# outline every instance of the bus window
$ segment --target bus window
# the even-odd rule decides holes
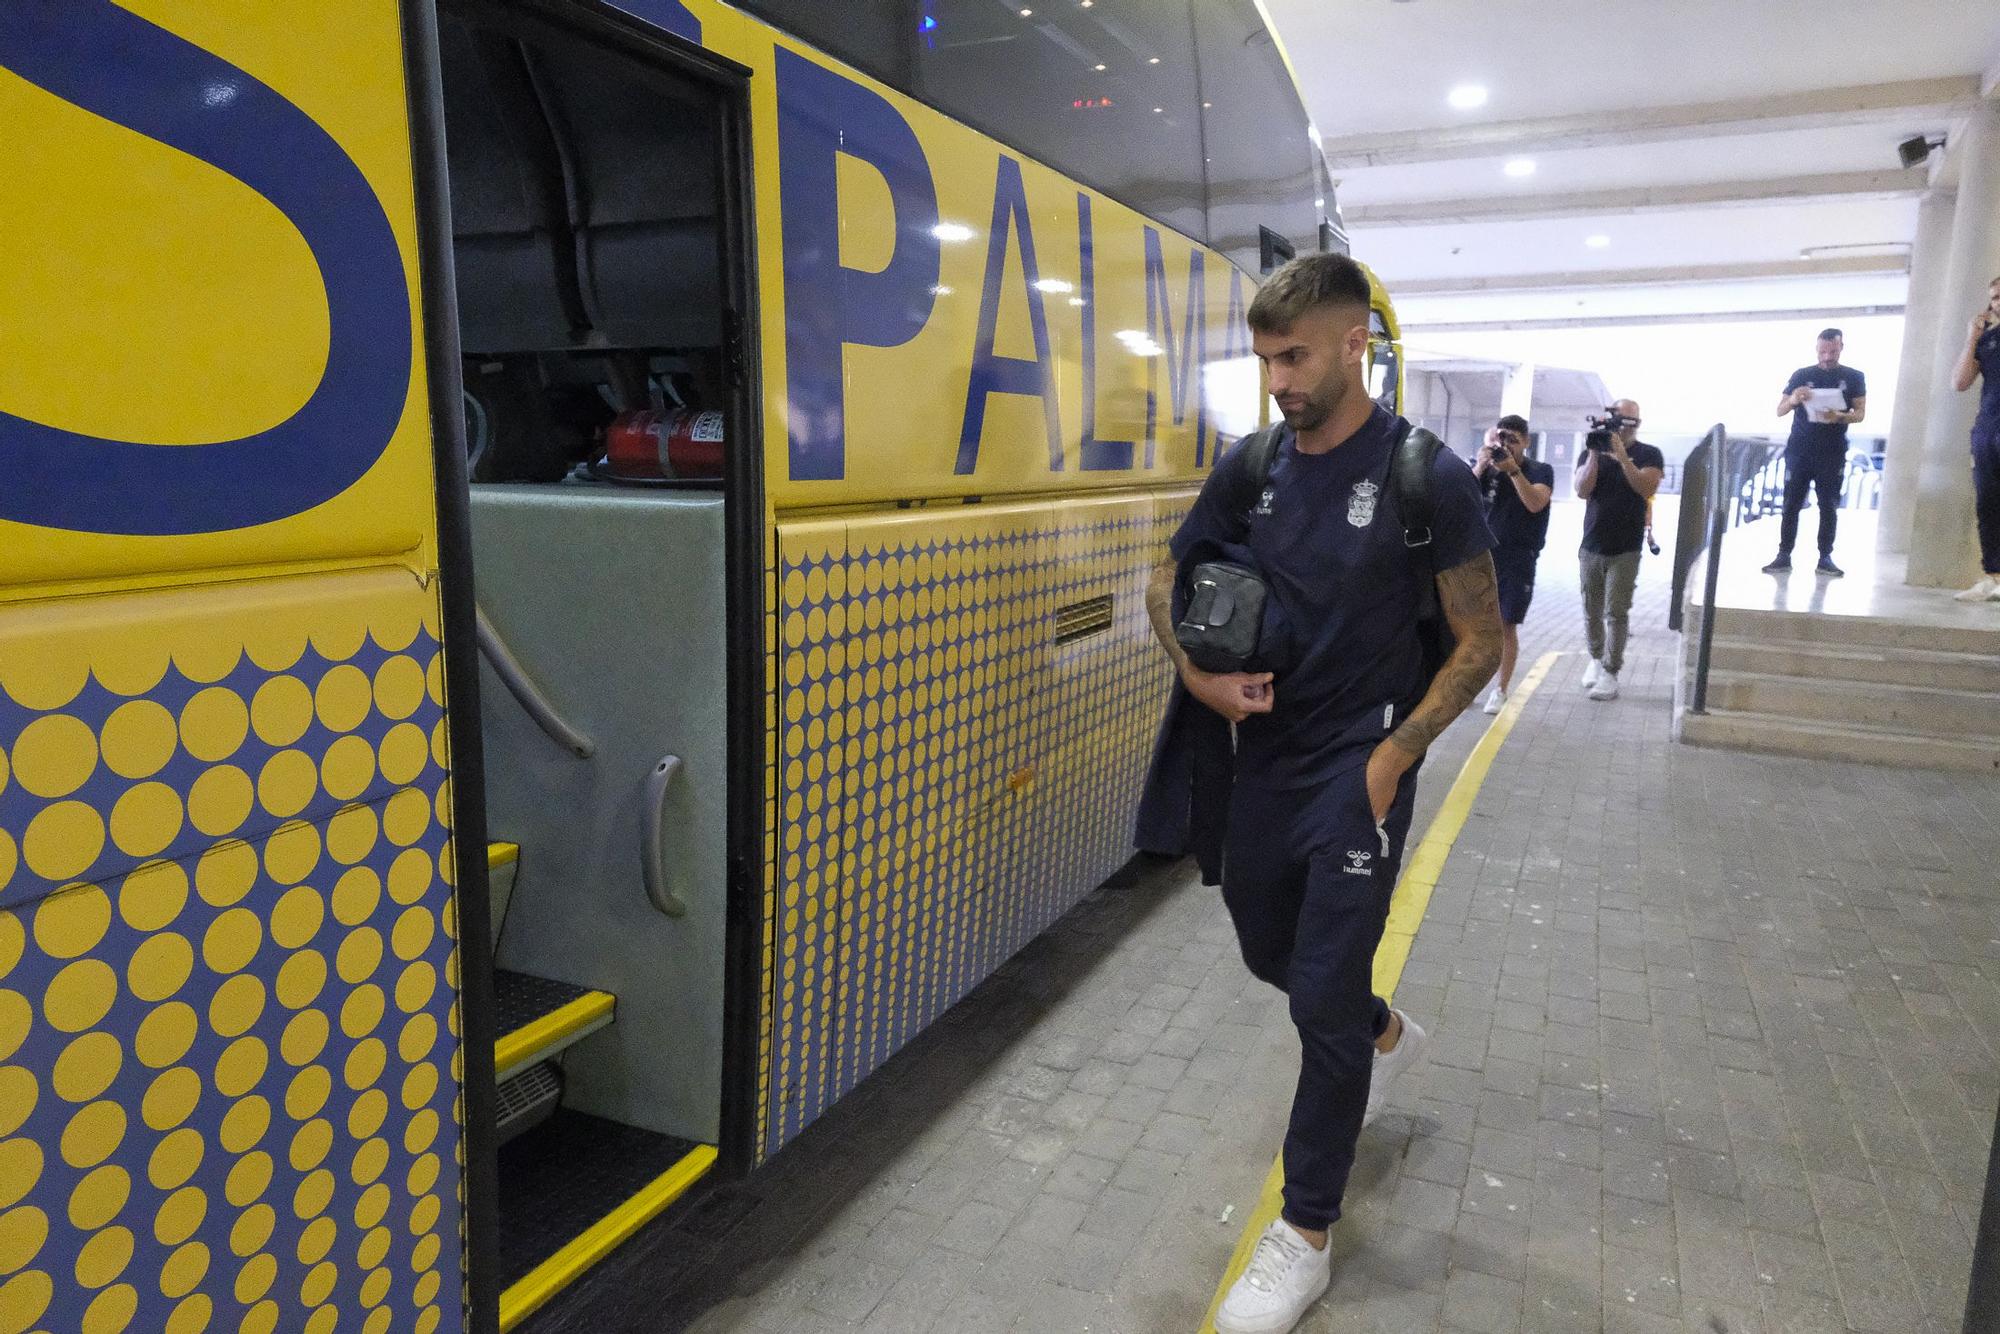
[[[1266,225],[1291,242],[1294,252],[1316,248],[1318,240],[1313,200],[1330,196],[1316,192],[1307,118],[1286,67],[1254,7],[1239,0],[1196,0],[1193,6],[1204,122],[1207,186],[1207,235],[1211,245],[1227,253],[1246,269],[1256,269],[1262,260],[1258,227]]]

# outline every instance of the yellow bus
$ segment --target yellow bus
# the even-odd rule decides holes
[[[356,0],[338,5],[214,0],[0,0],[0,791],[0,1331],[509,1329],[710,1172],[745,1172],[778,1150],[1125,860],[1137,790],[1167,682],[1145,626],[1143,580],[1208,467],[1264,410],[1241,316],[1256,275],[1295,251],[1345,243],[1297,90],[1253,0],[1176,5],[767,0]],[[1398,394],[1395,324],[1381,299],[1376,388]]]

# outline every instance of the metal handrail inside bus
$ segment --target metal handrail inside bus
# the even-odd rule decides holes
[[[588,759],[594,752],[596,746],[590,738],[565,720],[527,674],[525,669],[481,608],[476,608],[478,646],[482,655],[527,714],[550,739],[579,758]]]

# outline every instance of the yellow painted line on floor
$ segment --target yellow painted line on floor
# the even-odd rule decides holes
[[[1392,999],[1441,872],[1497,754],[1531,696],[1561,655],[1553,651],[1542,656],[1517,686],[1467,758],[1415,851],[1409,856],[1394,891],[1385,932],[1374,959],[1373,984],[1376,994]],[[1274,1160],[1200,1326],[1200,1334],[1214,1334],[1214,1318],[1224,1296],[1243,1271],[1263,1231],[1278,1216],[1282,1206],[1282,1158]]]
[[[496,1040],[494,1060],[497,1080],[567,1036],[585,1028],[607,1022],[615,1006],[614,995],[601,991],[591,991],[526,1024],[502,1035]]]
[[[509,1287],[500,1296],[500,1330],[509,1331],[569,1285],[676,1200],[711,1168],[718,1154],[715,1146],[699,1145],[680,1159],[675,1165]]]

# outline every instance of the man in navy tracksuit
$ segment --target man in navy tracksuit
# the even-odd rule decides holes
[[[1975,507],[1983,576],[1971,586],[1954,596],[1964,602],[2000,602],[2000,277],[1987,288],[1987,304],[1972,321],[1968,341],[1954,368],[1954,387],[1961,394],[1980,382],[1981,390],[1971,437]]]
[[[1815,492],[1819,511],[1817,574],[1835,578],[1844,574],[1832,559],[1846,465],[1848,426],[1862,422],[1866,415],[1866,381],[1861,371],[1841,363],[1844,341],[1841,329],[1827,327],[1816,338],[1816,363],[1793,372],[1777,408],[1778,415],[1792,415],[1793,421],[1785,452],[1787,474],[1781,514],[1779,551],[1763,572],[1774,574],[1789,574],[1801,509],[1809,489]],[[1816,393],[1833,401],[1822,403],[1815,399]]]
[[[1371,402],[1362,376],[1369,342],[1370,287],[1364,271],[1344,256],[1322,253],[1288,263],[1262,286],[1248,313],[1253,345],[1285,423],[1262,494],[1241,479],[1244,449],[1223,457],[1173,541],[1147,592],[1154,625],[1192,698],[1236,724],[1235,779],[1224,846],[1223,893],[1250,971],[1286,991],[1301,1043],[1301,1069],[1284,1146],[1285,1204],[1217,1314],[1224,1334],[1288,1330],[1329,1284],[1327,1228],[1337,1219],[1359,1132],[1393,1076],[1414,1063],[1425,1039],[1421,1029],[1372,993],[1372,969],[1411,818],[1417,768],[1432,740],[1470,704],[1499,661],[1501,637],[1494,569],[1480,490],[1467,465],[1446,450],[1438,455],[1431,479],[1432,544],[1411,550],[1390,500],[1389,463],[1406,424]],[[1178,560],[1202,540],[1245,543],[1297,642],[1297,665],[1278,680],[1265,673],[1210,674],[1189,664],[1173,637],[1170,607]],[[1432,579],[1456,646],[1428,682],[1417,622],[1424,583]],[[1245,492],[1259,497],[1246,514],[1237,508]]]

